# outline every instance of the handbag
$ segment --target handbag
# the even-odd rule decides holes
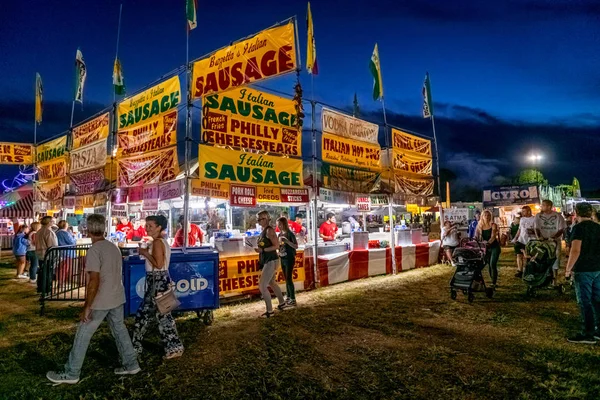
[[[152,268],[153,276],[153,294],[157,308],[158,312],[162,315],[167,314],[176,309],[180,306],[180,302],[177,298],[175,294],[175,289],[172,281],[170,282],[167,290],[158,294],[157,289],[156,278],[154,274],[155,269],[153,264]],[[167,275],[168,273],[168,267],[167,269]],[[169,278],[170,281],[170,275]]]

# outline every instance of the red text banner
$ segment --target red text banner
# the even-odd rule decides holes
[[[72,148],[75,149],[88,145],[107,138],[109,134],[109,113],[106,113],[100,116],[73,128],[72,132],[73,138],[73,143]]]
[[[228,90],[234,87],[241,86],[296,70],[295,35],[295,24],[291,21],[284,25],[265,30],[247,39],[243,40],[217,51],[210,56],[193,63],[192,80],[192,97],[195,99],[209,94]]]
[[[219,94],[215,94],[204,97],[203,105],[202,134],[203,142],[224,146],[231,146],[296,156],[301,156],[301,132],[297,127],[298,123],[296,114],[294,101],[245,87]]]
[[[51,161],[40,164],[37,167],[38,175],[38,179],[42,181],[46,181],[65,177],[67,169],[67,162],[66,157],[62,157]]]
[[[133,186],[164,182],[175,179],[179,171],[176,145],[167,149],[119,160],[117,173],[118,177],[118,186],[122,187]]]
[[[0,164],[20,164],[29,165],[33,164],[34,159],[33,154],[34,146],[29,144],[5,143],[0,143]]]
[[[381,154],[380,146],[368,143],[345,138],[330,134],[323,133],[322,138],[322,157],[323,161],[330,162],[336,164],[348,165],[356,167],[376,170],[380,169],[380,158]]]
[[[126,157],[136,154],[145,153],[157,150],[177,144],[176,130],[178,113],[174,110],[168,113],[146,121],[144,123],[136,125],[127,129],[120,130],[118,133],[118,144],[117,157]]]
[[[376,145],[379,145],[378,140],[379,126],[375,124],[350,116],[324,108],[322,109],[322,131],[328,133],[354,140],[363,141]]]
[[[396,129],[392,129],[393,150],[401,154],[412,153],[415,157],[419,156],[422,158],[432,158],[431,147],[431,140],[421,138]]]
[[[408,152],[403,154],[398,151],[399,150],[393,149],[393,169],[397,171],[402,171],[405,173],[428,176],[432,176],[432,158],[426,159],[419,156],[414,156],[412,152]]]
[[[104,181],[105,177],[103,168],[98,169],[70,175],[70,184],[72,188],[76,195],[92,194],[104,188]]]
[[[433,192],[434,182],[431,178],[416,179],[408,177],[402,176],[397,174],[395,175],[396,187],[396,191],[403,194],[408,195],[430,196]]]
[[[64,196],[64,184],[63,179],[60,179],[48,182],[36,184],[35,189],[35,195],[36,201],[52,201],[60,199]]]

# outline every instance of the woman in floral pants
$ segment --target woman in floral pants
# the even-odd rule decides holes
[[[140,248],[139,253],[146,258],[146,290],[143,301],[136,315],[132,342],[138,354],[142,352],[141,342],[150,322],[156,318],[158,321],[161,340],[165,349],[165,359],[180,357],[183,353],[183,345],[178,335],[174,319],[170,313],[162,314],[158,311],[155,300],[156,293],[166,292],[171,281],[168,272],[170,257],[170,248],[162,234],[167,227],[169,221],[163,216],[151,216],[146,218],[146,228],[148,235],[154,239],[152,245],[147,249]]]

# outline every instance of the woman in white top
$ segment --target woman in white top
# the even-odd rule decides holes
[[[143,301],[138,310],[136,315],[132,342],[138,354],[142,352],[141,342],[151,320],[157,318],[161,340],[165,349],[165,359],[180,357],[183,353],[184,347],[178,335],[174,319],[170,313],[162,314],[158,312],[155,300],[156,294],[153,289],[156,284],[156,292],[161,293],[167,291],[171,282],[168,272],[171,250],[162,233],[167,229],[168,221],[163,215],[146,217],[146,232],[154,240],[148,249],[139,248],[139,253],[146,258],[146,289]]]
[[[449,221],[445,221],[442,230],[441,234],[442,244],[446,257],[452,264],[454,264],[452,256],[454,249],[459,246],[459,238],[457,228]]]
[[[531,239],[536,237],[535,234],[535,217],[532,216],[532,209],[528,206],[523,206],[521,212],[521,217],[519,225],[519,229],[512,242],[515,244],[515,252],[517,255],[517,272],[515,277],[522,278],[525,263],[524,258],[524,253],[526,246]]]

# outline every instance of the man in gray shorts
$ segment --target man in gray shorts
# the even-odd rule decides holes
[[[549,200],[543,200],[541,208],[541,212],[536,215],[534,225],[537,238],[541,240],[548,240],[556,242],[556,256],[557,258],[553,266],[553,284],[555,286],[559,268],[562,243],[562,236],[566,227],[566,222],[561,214],[553,210],[553,202]]]

